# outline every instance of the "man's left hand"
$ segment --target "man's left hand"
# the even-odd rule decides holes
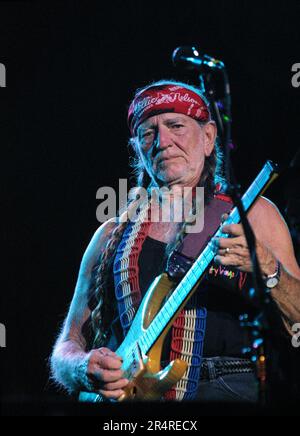
[[[215,257],[216,262],[225,266],[233,266],[244,272],[253,272],[252,263],[248,246],[242,225],[240,224],[231,224],[222,226],[222,232],[228,234],[229,238],[215,238],[214,241],[218,247],[218,251]],[[272,274],[276,269],[276,259],[268,248],[256,240],[256,250],[257,256],[262,272],[266,275]]]

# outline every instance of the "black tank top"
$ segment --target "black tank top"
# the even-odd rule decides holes
[[[240,326],[239,315],[246,313],[251,313],[253,309],[238,290],[228,289],[228,277],[224,275],[215,279],[214,274],[207,274],[206,278],[199,286],[197,292],[201,293],[200,301],[202,306],[207,308],[207,323],[204,346],[204,351],[203,355],[206,357],[217,356],[227,356],[238,357],[243,356],[242,352],[242,348],[250,346],[250,340],[247,331]],[[165,263],[165,252],[166,244],[147,236],[143,244],[139,259],[139,275],[141,292],[143,297],[154,279],[163,272]],[[165,342],[163,354],[163,360],[167,358],[170,344],[171,334],[169,334]],[[238,274],[237,270],[232,269],[235,273]],[[214,269],[218,269],[217,264]]]

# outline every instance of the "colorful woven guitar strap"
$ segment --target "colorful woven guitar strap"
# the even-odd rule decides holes
[[[141,301],[141,293],[139,281],[139,272],[138,261],[142,246],[148,234],[150,226],[150,207],[148,206],[141,211],[136,222],[129,221],[117,250],[113,268],[114,275],[115,293],[118,305],[119,314],[124,336],[125,337],[131,325],[137,310]]]

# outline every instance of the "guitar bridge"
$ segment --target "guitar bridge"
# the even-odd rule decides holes
[[[137,342],[130,352],[130,353],[127,357],[127,361],[131,362],[130,363],[126,370],[124,372],[124,377],[125,377],[130,380],[134,379],[136,375],[141,373],[145,368],[145,364],[139,344]]]

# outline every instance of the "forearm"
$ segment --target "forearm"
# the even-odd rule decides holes
[[[289,272],[281,263],[280,266],[280,277],[279,282],[275,287],[271,289],[271,295],[278,307],[286,324],[287,329],[290,330],[293,325],[300,322],[300,280]],[[272,252],[268,250],[263,262],[259,260],[261,270],[263,278],[266,280],[268,276],[273,275],[277,267],[277,259]]]
[[[71,393],[76,392],[85,387],[84,378],[85,373],[84,366],[87,359],[87,354],[81,345],[75,341],[71,340],[66,341],[58,341],[51,357],[51,371],[53,379],[59,384],[63,386]]]
[[[281,261],[281,274],[279,278],[279,282],[271,291],[272,296],[282,314],[284,320],[288,330],[296,323],[300,322],[300,270],[295,257],[291,237],[286,224],[275,207],[264,199],[260,199],[249,214],[249,221],[254,231],[256,239],[256,254],[263,278],[266,279],[276,273],[277,269],[277,260]],[[225,266],[229,265],[237,267],[240,271],[247,272],[253,272],[253,265],[248,245],[242,225],[229,224],[223,226],[222,231],[230,237],[214,240],[218,248],[218,254],[215,258],[215,260]]]
[[[300,322],[300,280],[294,277],[287,271],[282,267],[280,280],[277,286],[273,288],[271,294],[274,300],[277,304],[289,326],[291,328],[293,324]]]

